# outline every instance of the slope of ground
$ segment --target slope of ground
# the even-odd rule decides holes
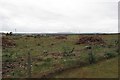
[[[101,62],[97,64],[95,64],[88,66],[80,68],[73,69],[65,71],[56,75],[55,77],[58,78],[117,78],[118,76],[118,57],[116,58],[110,59],[103,62]]]

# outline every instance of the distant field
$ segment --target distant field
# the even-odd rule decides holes
[[[3,48],[2,52],[3,66],[3,77],[17,78],[21,77],[22,78],[28,77],[28,62],[29,64],[28,57],[28,53],[30,53],[31,59],[30,57],[31,63],[31,77],[41,77],[47,75],[51,74],[49,73],[54,73],[60,71],[60,72],[65,69],[76,66],[77,65],[89,64],[89,58],[90,56],[88,55],[91,51],[87,49],[86,50],[86,46],[92,46],[92,51],[93,57],[94,57],[96,62],[95,64],[99,61],[106,59],[112,58],[118,56],[118,35],[116,34],[112,35],[81,35],[75,34],[77,35],[11,35],[3,36]],[[116,63],[112,63],[117,59],[113,60],[115,59],[109,61],[107,62],[109,63],[105,62],[108,64],[103,63],[101,64],[99,63],[101,67],[101,72],[97,73],[98,72],[94,71],[95,76],[90,75],[88,71],[88,74],[85,73],[87,69],[86,68],[90,69],[90,71],[93,71],[92,66],[96,70],[100,67],[96,68],[94,67],[97,65],[93,65],[82,69],[84,73],[85,74],[89,76],[87,77],[93,77],[98,76],[96,77],[101,77],[100,74],[105,71],[103,71],[107,64],[111,67],[118,69],[114,66],[110,66],[109,62],[112,61],[111,64],[115,64],[117,67],[117,64]],[[111,77],[117,77],[116,73],[118,72],[116,70],[115,73],[110,72]],[[90,36],[94,37],[93,38],[87,41],[86,40],[87,38],[88,40]],[[79,71],[73,76],[77,77],[77,76],[80,71]],[[108,77],[108,75],[106,75],[102,77]],[[82,42],[84,43],[80,44],[78,44]],[[86,44],[88,42],[91,44]],[[85,37],[85,38],[82,37],[86,36]],[[83,42],[86,41],[86,43]],[[89,42],[92,41],[94,41],[93,42]],[[93,43],[95,42],[96,40],[96,43]],[[81,73],[80,73],[81,75],[83,74]]]
[[[95,64],[80,68],[70,69],[72,70],[63,71],[63,72],[58,74],[58,75],[55,76],[55,78],[118,78],[118,56],[117,58],[113,58],[113,59],[106,60],[102,62]]]

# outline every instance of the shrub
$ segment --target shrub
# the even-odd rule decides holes
[[[108,59],[114,57],[115,57],[115,54],[113,53],[108,52],[110,53],[105,53],[104,56]]]
[[[8,34],[12,35],[14,33],[11,32]]]
[[[71,54],[74,50],[74,48],[71,49],[71,48],[67,46],[64,46],[62,47],[63,51],[63,56],[70,56]]]

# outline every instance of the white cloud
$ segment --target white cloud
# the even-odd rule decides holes
[[[2,27],[2,31],[14,31],[15,27],[19,32],[117,32],[118,28],[117,23],[118,4],[118,0],[0,0],[0,27]]]

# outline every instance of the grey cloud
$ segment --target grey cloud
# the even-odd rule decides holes
[[[84,2],[84,0],[79,1],[79,0],[38,0],[32,1],[34,0],[23,0],[19,1],[13,0],[1,0],[0,3],[0,21],[1,25],[0,25],[3,29],[3,31],[14,31],[15,27],[19,32],[117,32],[118,27],[117,24],[117,3],[116,1],[118,0],[109,0],[111,1],[105,0],[103,1],[99,0],[96,2],[93,0],[94,2],[90,2],[87,0],[88,2]]]

